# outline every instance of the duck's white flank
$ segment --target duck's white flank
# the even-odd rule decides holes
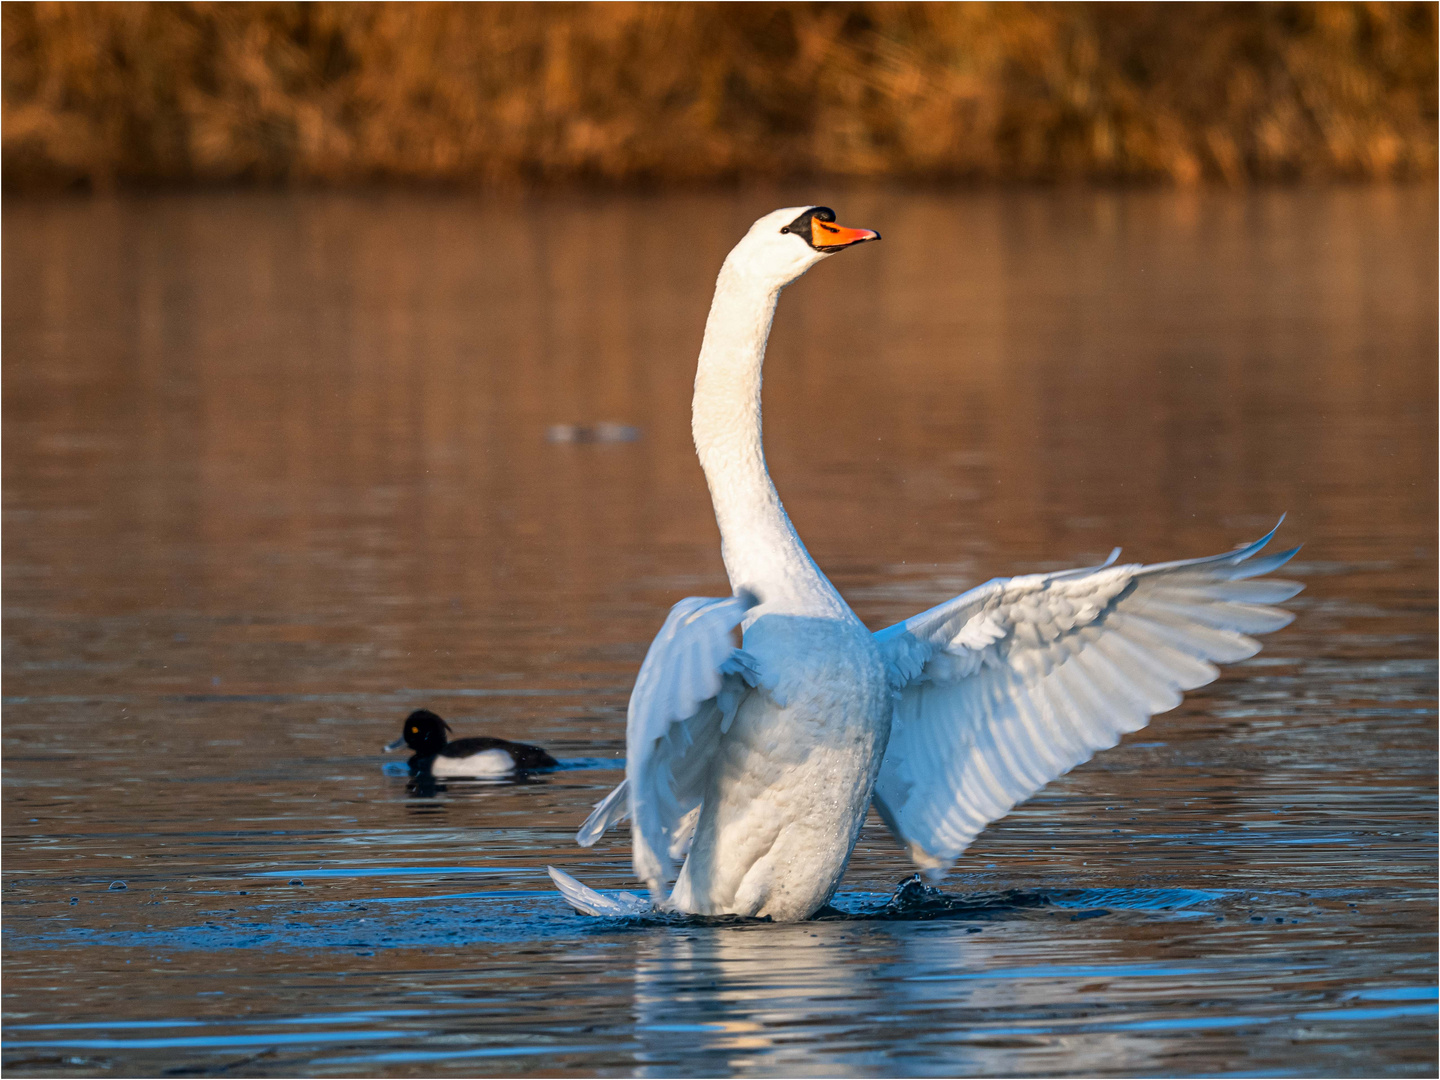
[[[452,757],[440,754],[433,758],[430,771],[433,777],[481,777],[505,775],[515,771],[516,763],[510,752],[497,748],[482,751],[462,757]]]
[[[629,812],[636,870],[657,906],[693,913],[807,918],[827,902],[838,885],[872,797],[879,813],[927,876],[938,880],[981,829],[1048,782],[1179,702],[1179,692],[1215,678],[1213,663],[1249,657],[1260,647],[1248,635],[1282,627],[1292,616],[1266,605],[1295,595],[1298,584],[1250,580],[1283,564],[1294,552],[1254,559],[1269,538],[1219,557],[1152,566],[1120,565],[996,580],[874,635],[868,632],[814,562],[790,523],[766,468],[761,439],[761,385],[765,346],[780,291],[826,255],[788,229],[808,208],[780,209],[756,222],[722,266],[704,336],[693,399],[693,434],[714,505],[733,597],[683,599],[671,612],[642,665],[628,708],[626,783],[598,806],[576,838],[586,847]],[[613,903],[562,873],[555,878],[571,905],[588,914],[635,913],[634,897]],[[743,628],[742,649],[731,640],[737,625]]]

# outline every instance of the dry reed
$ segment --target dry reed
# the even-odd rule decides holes
[[[1436,165],[1436,7],[1435,3],[1138,4],[670,4],[20,3],[3,4],[3,179],[8,188],[129,183],[436,181],[490,186],[544,181],[679,182],[806,176],[1045,181],[1075,178],[1179,182],[1434,176]]]

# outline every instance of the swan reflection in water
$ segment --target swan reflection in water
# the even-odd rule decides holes
[[[1068,944],[1055,941],[1053,922],[1037,940],[1025,941],[1022,921],[981,923],[944,920],[925,922],[824,921],[808,923],[678,927],[645,937],[635,952],[635,1074],[657,1076],[718,1071],[775,1075],[794,1073],[867,1076],[896,1071],[953,1075],[1031,1072],[1042,1054],[1065,1072],[1098,1075],[1122,1060],[1139,1072],[1163,1069],[1176,1041],[1143,1022],[1137,1030],[1096,1030],[1096,1006],[1113,980],[1135,973],[1136,958],[1110,956],[1105,943],[1076,933]],[[1085,957],[1083,966],[1056,968],[1058,954]],[[1133,1003],[1132,987],[1125,986],[1125,1002]]]

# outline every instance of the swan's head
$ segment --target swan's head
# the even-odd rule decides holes
[[[726,259],[727,266],[748,276],[759,277],[778,287],[782,287],[799,277],[819,261],[844,249],[866,241],[879,240],[881,235],[873,230],[853,228],[835,224],[835,211],[823,206],[782,208],[758,219]]]

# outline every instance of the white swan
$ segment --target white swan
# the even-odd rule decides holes
[[[713,500],[733,597],[684,599],[673,608],[642,664],[628,707],[626,781],[599,804],[576,838],[586,847],[627,814],[632,819],[633,865],[652,898],[603,896],[553,868],[552,876],[571,905],[588,914],[632,914],[654,905],[684,912],[806,919],[825,904],[838,886],[872,798],[883,819],[927,877],[937,881],[980,831],[1044,785],[1180,702],[1181,691],[1208,683],[1218,675],[1212,661],[1239,661],[1260,649],[1250,635],[1288,624],[1291,614],[1265,605],[1293,597],[1301,585],[1252,579],[1284,564],[1295,551],[1254,559],[1271,536],[1221,556],[1149,566],[1115,564],[1119,549],[1100,567],[995,580],[876,634],[869,633],[812,559],[792,526],[765,467],[761,438],[762,360],[780,290],[824,258],[879,234],[838,226],[828,207],[777,210],[757,221],[723,263],[705,330],[693,398],[693,436]],[[741,650],[731,640],[737,624],[744,628]]]

